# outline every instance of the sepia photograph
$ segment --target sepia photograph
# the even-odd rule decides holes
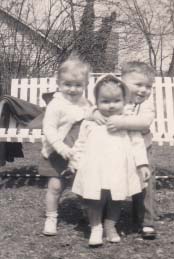
[[[0,0],[0,234],[0,259],[156,259],[174,259],[174,254],[174,0],[14,0]]]

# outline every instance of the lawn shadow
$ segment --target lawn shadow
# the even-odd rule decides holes
[[[74,229],[78,231],[83,233],[84,237],[85,238],[89,238],[90,230],[89,222],[88,219],[87,215],[87,211],[83,204],[81,199],[76,196],[74,196],[69,198],[65,198],[61,201],[59,211],[59,220],[61,221],[65,221],[67,225],[68,224],[74,225]],[[132,223],[132,202],[130,201],[123,201],[122,206],[120,219],[117,225],[118,232],[122,235],[128,235],[134,232],[134,227]]]
[[[90,230],[89,223],[86,210],[81,199],[75,195],[73,194],[68,190],[67,191],[63,196],[63,200],[62,198],[60,203],[59,210],[59,221],[63,221],[67,223],[66,224],[74,225],[74,229],[78,231],[83,233],[85,239],[89,237]]]
[[[47,184],[48,178],[49,177],[43,177],[39,176],[37,172],[37,168],[34,166],[22,166],[24,167],[16,168],[11,169],[13,170],[4,171],[0,172],[0,189],[5,188],[19,188],[25,186],[36,186],[40,188],[45,188]]]
[[[156,182],[156,188],[157,190],[166,189],[174,189],[174,178],[169,176],[169,178],[165,178],[157,179]]]
[[[160,215],[159,216],[158,220],[161,221],[168,219],[166,220],[170,221],[174,221],[174,213],[164,213]]]
[[[127,235],[131,234],[135,232],[135,227],[133,223],[132,210],[132,200],[127,200],[122,202],[122,206],[120,218],[118,224],[117,223],[118,232],[123,235]]]

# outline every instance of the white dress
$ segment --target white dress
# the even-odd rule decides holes
[[[111,191],[112,200],[125,200],[126,198],[142,191],[142,184],[136,168],[135,156],[133,150],[133,146],[127,131],[120,131],[110,134],[107,130],[105,125],[100,126],[91,121],[84,121],[81,126],[79,138],[74,147],[75,160],[78,160],[78,170],[73,185],[72,191],[86,199],[100,200],[101,189],[106,189]],[[148,162],[146,156],[144,159],[144,163]],[[136,151],[141,152],[143,151],[136,148]],[[142,157],[140,162],[143,162]],[[142,154],[146,154],[146,152]]]

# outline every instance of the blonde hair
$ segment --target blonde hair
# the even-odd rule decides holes
[[[84,75],[85,79],[88,81],[90,71],[91,73],[91,69],[90,65],[81,58],[75,53],[73,53],[62,63],[61,63],[58,69],[55,74],[55,75],[59,81],[60,79],[62,74],[68,71],[76,71],[81,74]]]
[[[131,73],[136,72],[147,76],[148,77],[152,78],[152,80],[155,76],[155,70],[150,66],[144,62],[138,61],[131,61],[126,63],[122,65],[121,73],[122,77],[123,77],[128,74]]]

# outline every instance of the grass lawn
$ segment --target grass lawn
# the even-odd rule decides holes
[[[46,179],[22,178],[24,177],[15,178],[11,177],[7,178],[0,178],[0,258],[5,259],[101,259],[144,259],[153,258],[170,259],[174,258],[174,183],[174,179],[162,180],[157,180],[157,185],[156,198],[158,214],[158,219],[156,223],[158,234],[156,240],[150,241],[144,241],[136,234],[131,231],[131,204],[129,200],[123,204],[122,216],[118,225],[118,227],[122,236],[122,240],[120,244],[113,244],[107,243],[104,239],[104,244],[101,248],[92,249],[88,247],[89,228],[87,219],[84,215],[79,201],[69,190],[65,190],[64,194],[61,201],[58,230],[58,235],[54,237],[45,237],[42,233],[43,226],[45,218],[45,206],[44,201],[46,189]],[[25,159],[18,159],[13,163],[9,163],[4,167],[0,168],[0,172],[18,173],[22,174],[24,173],[37,172],[37,167],[39,160],[40,145],[36,144],[24,144]],[[157,175],[174,175],[174,147],[153,145],[153,152],[152,163]]]

